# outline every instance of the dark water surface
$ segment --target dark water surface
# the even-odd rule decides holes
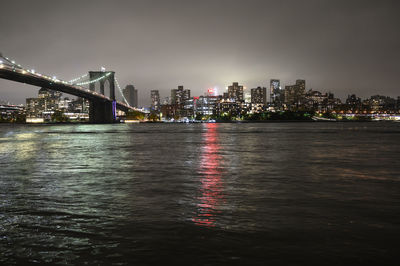
[[[187,124],[45,125],[38,126],[0,125],[0,264],[58,264],[135,265],[175,263],[189,265],[311,265],[398,265],[400,245],[400,123],[273,123],[269,124]]]

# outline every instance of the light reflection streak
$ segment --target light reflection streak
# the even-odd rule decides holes
[[[221,176],[222,172],[221,161],[221,156],[219,152],[220,147],[218,143],[218,131],[217,133],[218,124],[212,123],[207,123],[206,126],[207,130],[203,135],[204,142],[201,153],[201,160],[198,172],[201,176],[201,185],[199,190],[200,194],[198,198],[196,217],[193,218],[193,222],[197,225],[211,227],[215,226],[217,214],[220,213],[219,207],[224,200],[223,188],[223,184]]]

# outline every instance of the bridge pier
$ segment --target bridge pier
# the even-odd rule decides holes
[[[115,121],[115,111],[116,113],[115,105],[115,101],[113,102],[108,102],[90,101],[89,112],[89,119],[90,123],[104,124],[107,123],[114,123]]]

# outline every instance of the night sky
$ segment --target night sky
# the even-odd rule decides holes
[[[306,79],[307,88],[334,92],[336,96],[343,98],[352,92],[364,97],[380,94],[396,97],[400,94],[400,30],[400,1],[334,0],[252,1],[248,0],[234,1],[203,0],[161,1],[1,1],[0,28],[0,52],[13,59],[18,63],[44,74],[54,75],[61,79],[68,80],[92,70],[98,70],[102,66],[115,71],[121,85],[132,84],[139,90],[139,105],[150,104],[150,89],[159,89],[162,97],[168,96],[172,88],[182,85],[191,90],[194,96],[204,94],[207,87],[218,87],[221,94],[232,81],[237,81],[247,87],[269,86],[269,78],[279,78],[285,86],[294,83],[296,79]],[[17,103],[25,103],[25,97],[37,97],[37,87],[0,80],[0,99]]]

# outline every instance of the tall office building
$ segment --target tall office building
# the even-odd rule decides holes
[[[190,99],[190,90],[186,89],[186,91],[183,86],[178,86],[178,89],[172,89],[171,92],[171,104],[183,104],[185,101]]]
[[[304,104],[305,96],[305,80],[296,80],[296,84],[294,85],[285,86],[285,103],[286,105],[289,110],[296,110],[301,106]]]
[[[276,79],[271,79],[270,82],[270,103],[271,103],[275,106],[279,106],[283,101],[283,97],[284,97],[282,89],[281,90],[280,80]]]
[[[302,80],[298,79],[297,81],[296,79],[296,84],[299,88],[300,92],[303,94],[305,94],[305,80]]]
[[[234,102],[244,102],[243,86],[239,85],[238,82],[232,82],[234,83],[230,86],[228,86],[228,98]]]
[[[251,89],[251,103],[254,104],[261,104],[266,105],[267,101],[266,97],[267,93],[267,91],[265,87],[259,87]]]
[[[151,110],[158,111],[160,111],[160,98],[159,91],[157,90],[151,90]]]
[[[134,107],[138,107],[138,92],[133,85],[127,85],[123,91],[123,94],[126,99],[128,102],[130,106]]]

